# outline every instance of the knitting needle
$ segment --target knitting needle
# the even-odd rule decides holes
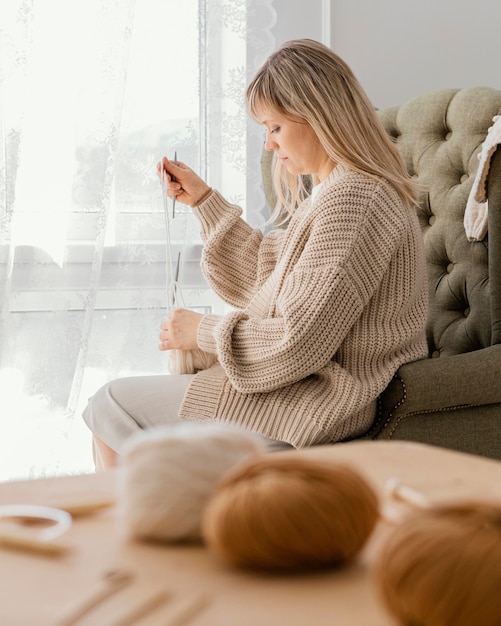
[[[104,575],[104,580],[100,580],[95,587],[90,589],[85,596],[83,600],[79,600],[68,607],[57,623],[57,626],[72,626],[78,622],[82,617],[104,602],[115,593],[126,586],[132,581],[133,577],[132,573],[124,570],[117,569],[108,571]]]
[[[115,615],[109,626],[134,626],[140,619],[143,624],[143,618],[145,618],[160,607],[166,603],[171,599],[172,593],[163,587],[155,589],[139,589],[140,597],[138,601],[132,600],[132,593],[129,593],[128,601],[124,600],[122,607],[123,611],[121,615]]]
[[[210,599],[204,595],[185,596],[180,599],[165,590],[156,592],[151,590],[142,594],[142,598],[136,607],[124,606],[128,614],[115,619],[110,626],[133,626],[139,618],[141,626],[187,626],[201,613],[209,607]]]
[[[115,499],[109,498],[105,498],[101,499],[97,499],[85,502],[79,502],[63,504],[61,508],[69,513],[73,518],[91,515],[97,512],[115,505],[116,503]]]
[[[211,599],[204,595],[195,595],[195,596],[184,599],[175,606],[169,610],[165,620],[163,622],[163,626],[186,626],[190,623],[201,613],[207,609]]]
[[[180,267],[180,260],[181,252],[178,252],[177,262],[176,266],[176,270],[174,280],[173,286],[172,301],[173,308],[176,304],[176,299],[178,288],[178,283]]]
[[[176,196],[177,195],[173,195],[172,215],[173,220],[175,217]],[[175,152],[174,157],[174,164],[177,165],[177,152]],[[173,176],[171,176],[171,178],[172,182],[176,182],[177,179]]]

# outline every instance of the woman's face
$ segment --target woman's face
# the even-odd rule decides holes
[[[320,181],[324,181],[336,165],[325,152],[312,128],[304,119],[292,115],[285,116],[272,110],[263,107],[259,112],[258,118],[260,123],[264,125],[267,132],[265,144],[265,149],[276,153],[277,158],[282,162],[290,173],[295,175],[310,174],[317,175]]]

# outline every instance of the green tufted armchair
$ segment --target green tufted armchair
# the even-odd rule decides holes
[[[479,163],[477,156],[494,116],[501,114],[501,90],[479,87],[464,89],[445,89],[426,94],[397,107],[379,111],[380,118],[388,132],[395,138],[410,173],[424,185],[418,212],[425,243],[429,278],[430,310],[427,326],[429,358],[403,365],[379,399],[377,417],[371,430],[361,438],[411,440],[501,459],[501,147],[492,156],[488,178],[488,234],[483,241],[468,241],[463,222],[466,205]],[[269,180],[269,157],[263,156],[264,183],[268,198],[272,198]]]

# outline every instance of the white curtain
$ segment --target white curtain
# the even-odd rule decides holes
[[[232,200],[246,207],[249,194],[260,201],[257,176],[247,177],[249,166],[257,173],[259,158],[256,130],[247,125],[243,95],[248,76],[274,44],[268,33],[274,18],[270,0],[84,0],[2,0],[0,15],[0,480],[92,471],[90,435],[79,417],[88,397],[109,380],[121,376],[167,372],[166,356],[157,349],[159,324],[168,307],[166,279],[176,268],[166,266],[166,214],[154,167],[163,154],[185,161]],[[209,290],[200,274],[198,228],[186,208],[178,204],[174,220],[168,212],[172,259],[178,266],[185,305],[204,311],[223,311],[223,306]],[[247,137],[254,135],[255,152],[248,153]]]

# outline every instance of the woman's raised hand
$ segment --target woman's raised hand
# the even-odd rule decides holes
[[[162,184],[166,186],[169,197],[176,196],[177,201],[192,207],[199,205],[200,201],[209,195],[211,188],[190,168],[180,161],[176,164],[165,157],[157,164],[157,173]]]
[[[204,315],[187,309],[174,309],[169,312],[167,320],[162,321],[161,326],[161,331],[159,335],[160,340],[159,349],[164,350],[180,349],[185,350],[192,350],[198,348],[197,337],[198,326]]]

